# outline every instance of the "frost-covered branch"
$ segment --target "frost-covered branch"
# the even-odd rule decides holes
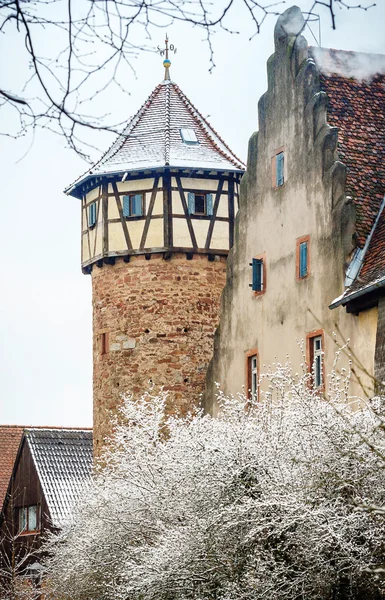
[[[266,376],[259,404],[252,405],[242,396],[235,398],[220,396],[221,416],[217,419],[198,413],[183,419],[165,416],[165,395],[145,395],[137,404],[128,397],[123,410],[124,425],[119,425],[111,446],[104,458],[105,468],[99,471],[73,518],[49,543],[50,558],[47,564],[53,584],[71,599],[106,600],[175,600],[294,599],[345,598],[375,600],[384,592],[382,574],[384,567],[384,519],[381,508],[385,505],[384,464],[381,453],[373,452],[372,448],[384,449],[383,412],[376,403],[353,413],[346,404],[346,385],[333,379],[333,394],[327,402],[309,387],[309,376],[295,377],[287,365],[276,365]]]
[[[251,35],[258,33],[266,18],[278,14],[284,8],[284,0],[136,0],[49,0],[2,0],[0,4],[0,30],[4,55],[17,57],[17,72],[23,74],[16,85],[11,68],[8,80],[4,68],[0,85],[0,105],[3,116],[2,136],[19,137],[43,127],[63,136],[68,146],[86,158],[88,151],[83,135],[85,128],[120,132],[122,124],[114,122],[113,117],[95,110],[94,101],[97,96],[104,98],[104,105],[108,107],[110,94],[127,93],[127,81],[134,71],[134,59],[143,51],[154,51],[159,42],[159,31],[178,23],[186,23],[203,31],[207,41],[209,65],[214,68],[213,34],[220,29],[230,33],[245,33],[234,27],[234,22],[241,22]],[[334,28],[336,24],[335,8],[371,8],[372,2],[362,2],[359,6],[351,0],[308,0],[309,13],[317,8],[329,14]]]

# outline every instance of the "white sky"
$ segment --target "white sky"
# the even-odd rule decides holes
[[[87,169],[87,164],[65,146],[64,140],[45,130],[36,133],[32,147],[21,161],[32,140],[0,138],[2,162],[2,186],[0,232],[1,261],[0,344],[0,423],[11,424],[87,426],[92,425],[92,362],[91,277],[82,275],[80,267],[80,202],[64,195],[61,190]],[[252,30],[246,14],[238,14],[243,35],[217,34],[214,39],[216,69],[209,74],[209,54],[202,31],[180,24],[168,28],[169,39],[177,48],[177,54],[172,58],[171,77],[215,128],[239,157],[246,160],[248,138],[257,128],[257,101],[266,89],[266,62],[273,50],[273,30],[276,18],[271,16],[263,25],[261,34],[248,42]],[[337,11],[337,31],[331,30],[328,13],[321,13],[322,46],[385,54],[385,0],[378,0],[377,6],[366,12],[355,10]],[[107,109],[117,112],[117,120],[129,120],[163,77],[162,58],[145,52],[135,60],[136,77],[127,77],[127,89],[131,95],[114,94]],[[1,39],[0,50],[10,81],[18,74],[18,55]],[[92,138],[99,148],[92,156],[96,159],[110,145],[112,138],[105,133]],[[164,30],[153,30],[153,43],[163,45]],[[296,3],[305,10],[309,7],[310,0]],[[315,44],[310,32],[305,31],[309,44]],[[8,116],[0,113],[0,129]]]

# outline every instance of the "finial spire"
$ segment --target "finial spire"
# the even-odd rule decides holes
[[[163,62],[163,66],[165,67],[165,72],[164,79],[165,81],[170,80],[170,76],[169,69],[171,65],[171,61],[169,59],[169,51],[172,52],[176,53],[176,49],[174,45],[169,43],[168,35],[166,33],[165,45],[165,49],[161,49],[158,45],[158,50],[161,56],[165,56],[165,58]]]

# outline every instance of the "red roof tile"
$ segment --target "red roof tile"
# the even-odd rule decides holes
[[[385,75],[378,75],[370,82],[348,79],[338,75],[325,76],[321,74],[321,87],[328,95],[329,100],[328,113],[328,123],[339,128],[338,139],[338,151],[339,159],[347,166],[347,194],[353,198],[357,208],[357,225],[358,243],[362,248],[378,213],[385,190]]]
[[[23,433],[24,427],[22,426],[6,425],[0,425],[0,511],[2,506],[8,487],[17,453]]]
[[[328,124],[338,128],[338,159],[347,166],[346,192],[355,202],[357,214],[356,228],[358,246],[363,248],[378,215],[385,192],[385,76],[384,72],[385,56],[330,50],[312,50],[320,69],[320,88],[328,94]],[[350,295],[375,283],[385,276],[385,215],[382,214],[377,224],[364,258],[363,265],[354,282],[346,291],[341,301],[345,304]],[[363,76],[364,72],[371,73],[370,79],[362,80],[347,77],[349,64],[352,68],[350,72]],[[376,68],[382,73],[376,74]]]

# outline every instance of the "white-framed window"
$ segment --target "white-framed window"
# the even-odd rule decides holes
[[[308,364],[309,370],[312,375],[312,380],[314,388],[324,388],[324,339],[323,332],[320,330],[307,335],[308,359]]]
[[[191,128],[181,128],[180,130],[180,134],[182,139],[184,143],[191,145],[199,144],[195,131]]]
[[[246,352],[246,378],[247,396],[250,400],[254,401],[258,401],[258,385],[259,381],[258,364],[258,349],[254,349]]]
[[[250,361],[251,381],[251,385],[250,390],[252,399],[255,400],[257,399],[258,391],[258,377],[257,360],[257,356],[255,355],[251,357],[250,356]]]

